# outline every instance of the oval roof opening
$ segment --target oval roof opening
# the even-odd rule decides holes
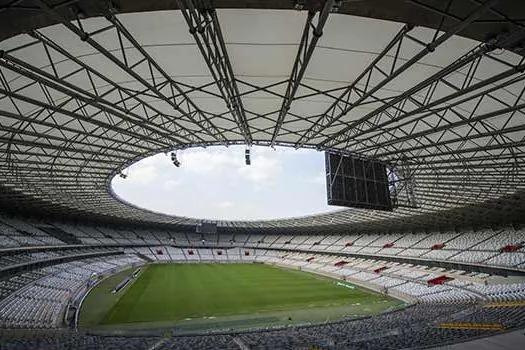
[[[186,149],[176,153],[180,167],[174,166],[171,155],[162,153],[141,160],[123,171],[127,178],[116,176],[112,182],[113,191],[121,199],[133,205],[157,212],[174,215],[207,219],[230,220],[260,220],[296,217],[329,212],[338,208],[326,205],[326,191],[324,161],[324,154],[313,150],[303,149],[298,150],[282,147],[274,148],[255,146],[250,148],[251,165],[245,165],[245,146],[216,147]]]

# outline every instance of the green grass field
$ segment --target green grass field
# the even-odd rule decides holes
[[[219,323],[223,322],[246,324],[250,323],[248,319],[262,319],[267,324],[277,324],[291,316],[298,321],[322,320],[343,316],[349,312],[355,315],[379,312],[389,307],[398,306],[400,302],[390,298],[358,288],[352,289],[337,285],[335,280],[295,270],[290,270],[259,264],[161,264],[149,266],[136,281],[117,294],[111,294],[110,290],[124,278],[130,271],[124,272],[105,281],[89,294],[82,308],[80,325],[84,327],[135,324],[181,324],[195,322]]]

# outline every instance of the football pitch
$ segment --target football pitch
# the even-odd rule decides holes
[[[190,326],[201,328],[221,326],[234,327],[263,326],[299,322],[320,321],[376,313],[402,304],[397,300],[344,283],[328,278],[304,272],[259,264],[154,264],[147,267],[133,283],[114,295],[110,292],[130,271],[111,277],[103,282],[90,293],[84,302],[81,312],[80,325],[86,327],[116,326],[126,328],[156,326]]]

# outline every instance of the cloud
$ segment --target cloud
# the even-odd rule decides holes
[[[158,174],[157,168],[153,165],[144,165],[138,164],[138,165],[129,170],[128,176],[133,178],[133,181],[139,184],[148,184],[153,182],[157,178]]]
[[[127,180],[115,177],[112,183],[115,194],[138,206],[170,214],[198,218],[237,220],[271,219],[314,214],[334,209],[326,205],[326,195],[324,173],[324,159],[321,153],[310,150],[298,150],[287,148],[251,147],[251,165],[247,166],[244,162],[245,146],[231,146],[188,149],[177,153],[182,167],[174,167],[168,156],[162,153],[145,159],[123,171],[128,174]]]
[[[181,161],[183,171],[193,173],[199,176],[208,176],[212,175],[216,178],[222,177],[226,179],[241,180],[246,180],[257,186],[261,186],[269,183],[277,177],[282,168],[281,162],[278,158],[278,154],[272,150],[264,149],[252,150],[252,162],[250,166],[245,165],[244,150],[242,147],[229,147],[231,148],[217,149],[193,150],[181,152],[179,158]]]
[[[277,179],[282,169],[282,163],[275,157],[263,156],[258,157],[254,157],[250,166],[243,166],[238,168],[238,173],[243,177],[258,186],[266,185],[270,184]]]
[[[181,183],[181,181],[179,180],[168,180],[164,182],[163,187],[164,189],[169,190],[173,190],[178,189]]]
[[[311,156],[314,151],[310,149],[305,148],[301,148],[297,149],[289,147],[288,147],[277,148],[277,152],[283,155],[288,156],[296,157],[299,156]]]
[[[243,154],[239,151],[238,154],[232,152],[228,152],[228,149],[221,149],[219,150],[210,148],[203,150],[189,150],[180,153],[179,158],[185,171],[192,172],[201,175],[207,175],[211,173],[216,174],[222,174],[230,172],[230,173],[244,164]]]
[[[218,207],[222,209],[226,209],[230,208],[234,206],[234,203],[233,203],[229,201],[222,201],[217,204]]]
[[[322,173],[320,173],[316,175],[307,179],[306,182],[310,184],[319,185],[325,185],[326,183],[326,174]]]
[[[125,180],[117,176],[114,181],[123,185],[125,184],[134,183],[142,185],[150,184],[157,180],[162,172],[164,162],[167,162],[164,154],[159,154],[154,156],[146,158],[138,162],[123,170],[123,173],[127,175],[127,179]]]

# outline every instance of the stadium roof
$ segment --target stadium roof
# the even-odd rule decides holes
[[[110,191],[111,178],[135,161],[159,152],[198,146],[239,144],[278,145],[340,151],[370,157],[403,166],[415,180],[418,208],[398,208],[391,212],[351,210],[299,218],[264,221],[218,221],[219,228],[264,231],[289,229],[303,232],[371,230],[397,230],[523,222],[525,215],[524,186],[524,81],[525,3],[509,0],[394,1],[390,0],[305,2],[303,11],[293,11],[302,1],[123,1],[64,1],[7,0],[0,13],[0,99],[0,204],[5,210],[96,220],[170,224],[183,229],[199,223],[200,219],[160,215],[122,203]]]

